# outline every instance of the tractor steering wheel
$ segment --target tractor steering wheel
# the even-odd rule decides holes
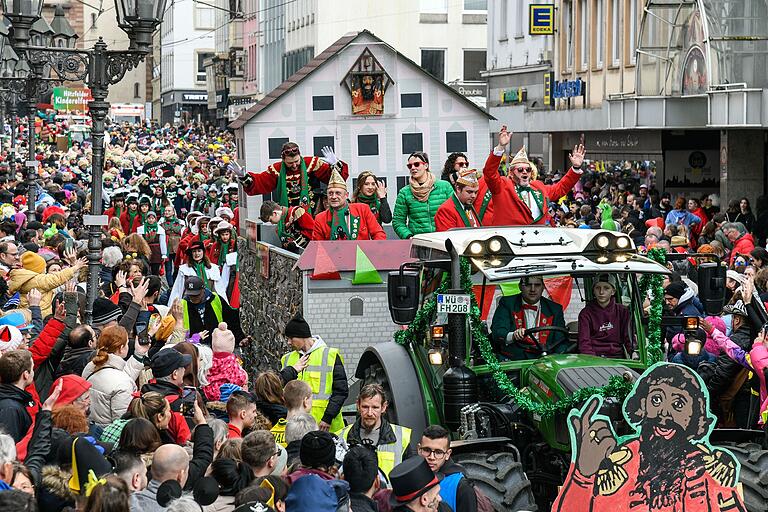
[[[559,332],[564,335],[564,340],[567,341],[570,334],[570,332],[567,328],[558,326],[550,325],[552,326],[542,326],[526,329],[523,335],[523,339],[515,340],[519,345],[525,339],[532,341],[534,346],[540,351],[541,355],[546,355],[547,351],[546,347],[542,346],[538,339],[532,335],[542,332]],[[550,348],[552,349],[564,341],[559,341]]]

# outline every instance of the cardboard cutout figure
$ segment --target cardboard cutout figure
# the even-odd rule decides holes
[[[616,512],[631,511],[692,512],[747,511],[736,489],[740,468],[738,461],[728,450],[710,445],[709,436],[716,422],[709,410],[709,396],[701,378],[686,366],[660,362],[644,372],[623,404],[624,419],[636,430],[634,434],[619,438],[615,433],[609,418],[598,413],[604,400],[598,396],[591,397],[579,411],[572,411],[568,418],[572,452],[571,467],[553,507],[553,512]]]

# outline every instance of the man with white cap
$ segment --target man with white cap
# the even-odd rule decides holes
[[[499,143],[486,161],[483,171],[483,175],[493,196],[494,210],[493,224],[497,226],[514,225],[544,225],[549,223],[550,218],[547,206],[548,201],[556,202],[570,191],[580,179],[582,172],[581,167],[584,160],[585,152],[583,144],[577,144],[569,156],[572,166],[564,177],[557,184],[548,185],[541,181],[535,179],[535,167],[530,161],[523,146],[510,162],[508,176],[504,177],[499,174],[498,168],[512,135],[504,125],[499,135]]]
[[[349,203],[347,186],[345,181],[337,171],[333,170],[328,184],[327,193],[329,208],[316,216],[313,233],[313,240],[386,240],[386,234],[367,205],[362,203]]]
[[[457,172],[454,184],[454,195],[443,203],[438,209],[435,218],[435,224],[437,231],[446,231],[452,228],[479,227],[483,225],[480,216],[474,208],[474,203],[478,194],[479,184],[476,170],[464,168]]]

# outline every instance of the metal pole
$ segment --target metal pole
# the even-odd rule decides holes
[[[37,175],[36,145],[35,126],[35,120],[37,108],[37,101],[33,92],[28,98],[28,152],[26,164],[27,168],[27,173],[28,195],[27,200],[28,206],[27,217],[29,221],[35,220],[36,207],[37,187],[36,179]],[[31,92],[35,90],[35,83],[30,82],[29,90]],[[35,78],[30,78],[30,81],[37,80]]]
[[[92,159],[91,206],[90,212],[94,219],[89,223],[88,264],[89,270],[87,291],[86,316],[86,323],[90,324],[92,319],[93,305],[99,293],[99,279],[101,260],[101,250],[102,222],[94,218],[103,214],[103,202],[102,198],[103,186],[102,179],[103,171],[105,119],[109,109],[109,104],[106,100],[108,93],[108,82],[104,79],[106,74],[107,45],[100,39],[95,45],[90,64],[89,81],[93,100],[89,102],[89,109],[92,120],[92,127],[91,134],[93,146]]]

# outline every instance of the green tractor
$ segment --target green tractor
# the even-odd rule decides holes
[[[552,404],[586,387],[603,387],[618,377],[632,383],[651,363],[646,349],[647,321],[643,314],[644,297],[640,289],[640,276],[651,274],[670,274],[666,267],[638,253],[631,239],[623,234],[600,230],[583,230],[530,226],[522,227],[463,229],[414,236],[411,256],[415,259],[388,276],[389,311],[395,324],[410,325],[421,311],[423,329],[404,340],[381,343],[368,347],[360,359],[355,375],[360,385],[379,382],[390,395],[389,420],[413,428],[416,440],[428,424],[441,424],[452,432],[453,459],[466,468],[469,478],[502,510],[548,510],[571,464],[567,411],[544,415],[529,412],[505,393],[501,392],[472,332],[476,329],[488,330],[488,325],[470,326],[470,298],[462,284],[462,266],[471,265],[473,287],[482,287],[480,303],[487,303],[485,294],[515,293],[516,283],[525,276],[542,276],[562,303],[566,327],[553,325],[526,330],[525,336],[539,348],[540,356],[528,360],[501,360],[501,368],[530,404]],[[599,274],[608,273],[616,285],[616,300],[631,309],[630,331],[636,349],[619,360],[577,353],[578,314],[592,296],[592,284]],[[765,511],[768,501],[768,454],[755,444],[763,433],[738,431],[721,435],[717,442],[742,443],[732,449],[742,462],[742,478],[745,494],[751,503],[750,512]],[[720,312],[723,299],[724,269],[716,263],[699,264],[699,295],[709,310]],[[567,345],[565,353],[547,354],[534,335],[543,331],[558,332]],[[628,433],[618,400],[606,399],[601,412],[611,418],[617,435]],[[491,349],[500,355],[499,343],[517,343],[496,338]],[[441,286],[447,276],[448,287]]]

